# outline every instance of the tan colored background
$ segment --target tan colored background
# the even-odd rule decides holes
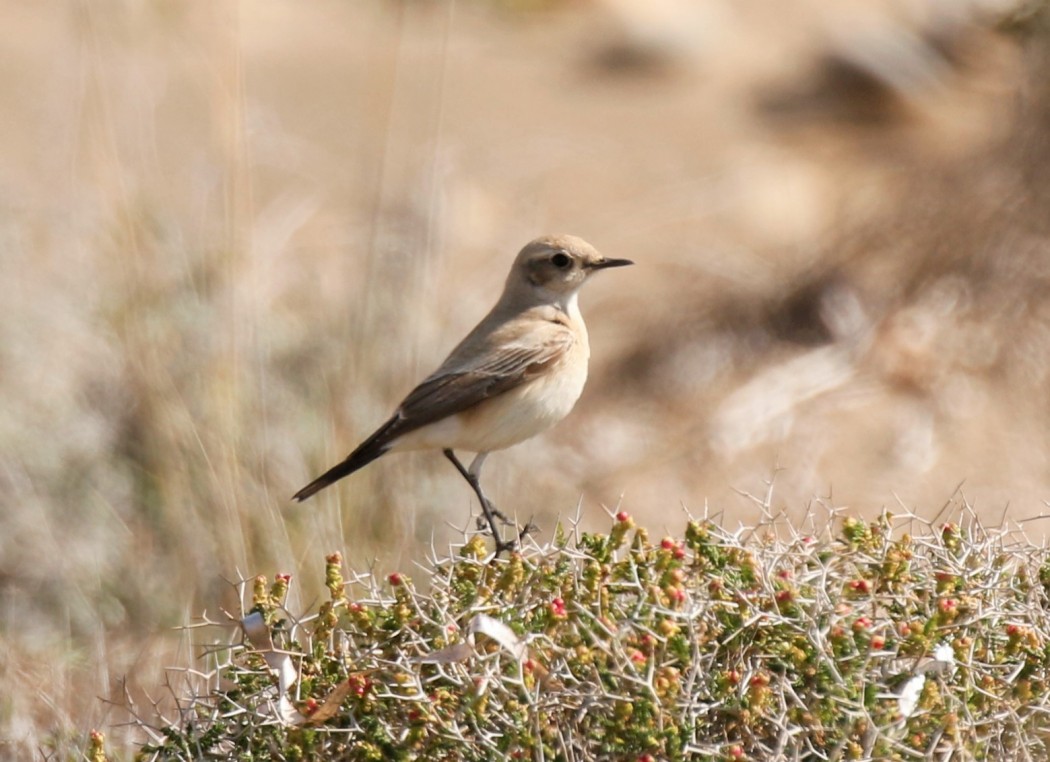
[[[442,551],[475,509],[468,489],[439,455],[387,458],[301,507],[287,497],[369,433],[490,306],[518,247],[542,232],[572,232],[638,267],[601,276],[582,297],[594,347],[591,382],[574,415],[552,433],[490,459],[485,482],[501,507],[537,521],[541,541],[578,509],[590,529],[608,524],[601,506],[623,506],[657,534],[680,529],[686,509],[753,523],[774,473],[771,508],[797,517],[834,508],[868,515],[887,505],[930,515],[966,499],[992,523],[1041,515],[1050,496],[1050,84],[1046,3],[807,1],[785,10],[762,0],[550,2],[35,2],[0,2],[0,552],[0,753],[55,749],[125,717],[93,697],[120,698],[125,674],[132,696],[161,695],[162,667],[188,660],[172,627],[237,604],[227,579],[284,571],[296,574],[296,605],[309,606],[320,585],[324,553],[342,548],[355,569],[410,570],[432,544]]]

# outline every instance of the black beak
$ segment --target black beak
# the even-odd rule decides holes
[[[627,259],[604,259],[590,264],[589,267],[594,270],[632,265],[635,263],[631,260]]]

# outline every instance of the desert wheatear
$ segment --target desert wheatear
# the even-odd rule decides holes
[[[473,488],[495,540],[497,553],[513,547],[516,541],[503,541],[496,524],[496,517],[506,520],[485,496],[478,481],[481,468],[488,452],[503,449],[535,436],[567,416],[582,392],[587,376],[589,349],[587,332],[577,303],[578,291],[591,274],[602,269],[633,264],[629,259],[606,259],[588,243],[571,235],[542,237],[527,244],[516,257],[502,294],[491,311],[450,354],[443,364],[406,397],[391,418],[342,461],[296,493],[293,499],[302,501],[388,452],[434,449],[441,450]],[[454,454],[456,448],[478,453],[466,469]]]

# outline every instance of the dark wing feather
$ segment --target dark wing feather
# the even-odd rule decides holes
[[[468,409],[488,399],[508,391],[536,377],[561,360],[571,348],[575,340],[572,332],[565,330],[554,334],[541,343],[513,346],[483,358],[476,366],[459,371],[435,373],[414,389],[401,404],[396,415],[402,420],[396,436]]]
[[[302,501],[329,485],[361,468],[385,453],[395,439],[418,428],[466,410],[486,400],[510,390],[532,379],[563,358],[576,341],[573,332],[562,328],[532,344],[515,344],[481,356],[476,364],[456,371],[439,370],[414,389],[401,404],[395,414],[345,459],[296,493],[294,499]]]

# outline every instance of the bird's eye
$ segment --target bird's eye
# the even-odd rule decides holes
[[[551,259],[551,263],[556,267],[560,269],[567,269],[571,264],[572,260],[565,252],[556,252]]]

